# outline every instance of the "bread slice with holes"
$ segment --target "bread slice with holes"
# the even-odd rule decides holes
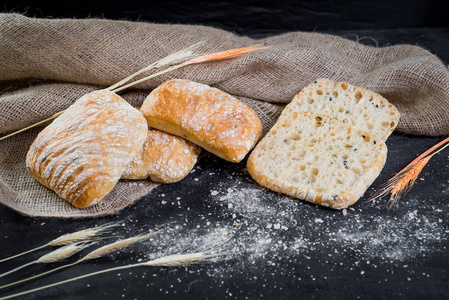
[[[326,115],[314,112],[294,111],[282,117],[256,147],[251,154],[247,162],[247,168],[250,175],[261,185],[274,191],[336,209],[343,209],[356,202],[379,175],[386,160],[387,148],[384,142],[379,138],[369,133],[355,128]]]
[[[337,82],[327,79],[319,79],[302,90],[283,111],[283,115],[287,115],[294,111],[311,111],[326,114],[335,118],[345,123],[362,130],[367,131],[385,141],[394,130],[399,122],[400,115],[395,106],[390,103],[382,96],[372,91],[354,86],[343,82]]]

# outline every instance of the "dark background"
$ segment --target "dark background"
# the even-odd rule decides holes
[[[8,1],[3,1],[3,11],[26,13],[26,15],[39,17],[70,18],[104,17],[108,19],[137,20],[165,23],[198,24],[217,27],[237,33],[252,36],[260,34],[269,34],[300,30],[305,31],[333,32],[342,30],[420,28],[425,27],[432,28],[449,26],[449,19],[443,5],[446,1],[438,0],[421,1],[405,0],[387,1],[365,0],[353,1],[343,0],[331,1],[327,0],[303,1],[165,1],[119,1],[115,0],[105,1],[51,1],[40,3],[36,1]]]
[[[232,229],[234,236],[222,236],[222,241],[241,250],[241,255],[224,262],[170,269],[141,269],[104,275],[36,293],[24,299],[192,299],[294,299],[449,299],[449,241],[449,157],[446,151],[431,160],[413,189],[401,202],[399,208],[388,211],[384,202],[368,203],[363,198],[345,213],[295,201],[260,188],[247,174],[244,163],[232,164],[208,155],[200,160],[194,172],[178,183],[162,186],[117,215],[90,220],[63,220],[23,216],[0,205],[0,253],[2,257],[38,246],[62,234],[109,222],[119,222],[125,226],[116,231],[116,235],[127,237],[167,223],[176,230],[165,237],[89,264],[81,265],[18,288],[5,291],[0,296],[105,268],[135,262],[137,257],[152,258],[154,253],[168,254],[167,246],[176,249],[192,249],[212,230],[209,223]],[[443,1],[147,1],[81,1],[48,2],[26,1],[2,1],[0,10],[47,18],[78,18],[97,17],[122,20],[208,25],[257,38],[292,31],[311,31],[335,34],[374,46],[383,46],[406,43],[423,46],[449,64],[449,20]],[[419,137],[394,133],[387,142],[389,152],[386,168],[367,193],[368,197],[386,180],[418,155],[439,141],[443,137]],[[264,231],[271,236],[272,242],[259,256],[252,252],[255,245],[244,245],[260,239],[251,235]],[[31,267],[1,280],[1,284],[51,269],[52,265]],[[38,257],[47,252],[41,252],[0,265],[0,273]],[[283,224],[290,228],[286,231],[277,231],[264,224]],[[236,181],[244,194],[229,200],[225,195],[236,194]],[[237,230],[234,214],[242,226]],[[260,210],[252,212],[250,203]],[[211,191],[217,191],[219,195],[213,196]]]

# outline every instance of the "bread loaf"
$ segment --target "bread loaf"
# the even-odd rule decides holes
[[[148,130],[145,119],[140,112],[115,93],[105,90],[101,90],[87,94],[79,99],[40,133],[31,146],[26,158],[27,168],[38,181],[78,208],[84,208],[98,203],[117,183],[123,172],[142,147]]]
[[[170,183],[178,181],[184,178],[191,170],[195,164],[199,155],[201,148],[182,138],[157,130],[149,129],[147,135],[147,137],[141,149],[134,159],[127,167],[122,176],[123,179],[145,179],[150,177],[152,181],[166,183]]]
[[[337,82],[327,79],[319,79],[303,89],[284,110],[282,115],[287,115],[294,111],[312,111],[329,115],[345,123],[362,130],[367,131],[385,141],[394,130],[399,122],[400,115],[397,109],[382,96],[366,89],[361,88],[342,82]]]
[[[233,162],[240,162],[254,146],[262,133],[262,126],[258,117],[249,107],[230,95],[224,92],[206,85],[185,80],[177,79],[167,81],[154,90],[146,99],[141,107],[141,111],[147,120],[149,126],[184,138],[214,154],[226,160]]]
[[[247,167],[249,174],[261,185],[277,192],[336,209],[343,209],[356,202],[378,176],[386,160],[387,148],[381,139],[367,132],[359,130],[326,115],[312,112],[296,111],[291,111],[281,117],[275,125],[256,147],[248,158]]]

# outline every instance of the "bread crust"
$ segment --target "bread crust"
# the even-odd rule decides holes
[[[168,80],[154,90],[146,99],[142,106],[141,111],[147,120],[149,126],[184,138],[214,154],[226,160],[233,162],[240,162],[253,147],[260,137],[262,132],[262,125],[256,114],[247,106],[227,93],[203,84],[181,79]]]
[[[84,208],[96,204],[108,193],[113,189],[125,169],[141,148],[146,136],[147,130],[146,120],[141,113],[116,94],[106,90],[100,90],[85,95],[78,100],[48,126],[40,132],[28,151],[26,159],[27,168],[38,181],[78,208]]]
[[[365,131],[357,130],[358,134],[368,137],[378,145],[379,149],[375,162],[371,168],[367,170],[363,177],[351,188],[351,192],[342,194],[335,195],[328,193],[321,193],[312,189],[305,188],[286,180],[282,180],[273,176],[269,176],[263,168],[257,161],[257,156],[259,152],[267,144],[270,137],[275,134],[278,130],[282,130],[282,123],[280,119],[263,139],[258,144],[249,156],[247,163],[247,169],[252,178],[261,185],[271,190],[300,199],[335,209],[343,209],[355,203],[360,198],[361,198],[367,189],[379,175],[385,163],[387,154],[387,148],[384,142],[375,136]],[[343,130],[356,130],[351,126],[326,115],[303,111],[291,112],[298,115],[298,120],[307,117],[315,118],[318,116],[322,118],[327,118],[334,122],[339,123]]]
[[[150,129],[148,131],[146,139],[141,149],[132,162],[127,167],[122,176],[123,179],[145,179],[150,177],[152,181],[164,183],[170,183],[178,181],[184,178],[192,169],[196,162],[201,150],[201,148],[184,139],[158,130]]]

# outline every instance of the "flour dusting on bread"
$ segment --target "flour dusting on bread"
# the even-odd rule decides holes
[[[184,139],[158,130],[150,129],[147,134],[147,136],[142,148],[131,163],[127,167],[122,176],[123,179],[145,179],[149,177],[156,182],[170,183],[178,181],[182,179],[191,171],[197,160],[201,148]]]
[[[120,178],[127,165],[132,161],[137,153],[141,148],[147,134],[147,124],[142,114],[119,96],[112,92],[104,90],[100,90],[88,94],[79,99],[40,133],[29,150],[26,161],[28,169],[37,180],[77,207],[83,208],[96,204],[112,189]]]
[[[218,89],[202,84],[186,80],[177,79],[167,81],[153,91],[147,98],[141,107],[141,111],[147,120],[149,126],[184,138],[202,147],[212,153],[224,159],[234,162],[240,162],[254,146],[262,133],[262,126],[258,117],[249,107],[230,95]]]

